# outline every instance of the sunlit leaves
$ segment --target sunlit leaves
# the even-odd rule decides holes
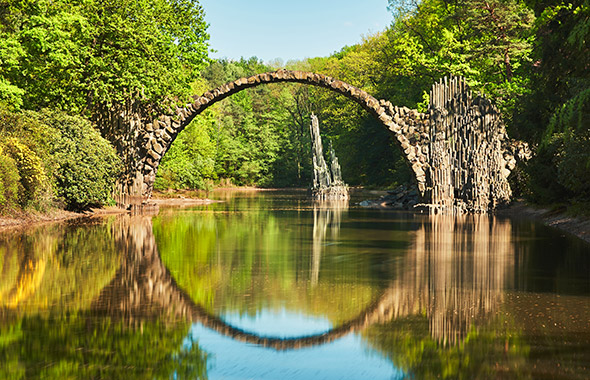
[[[0,30],[0,69],[0,97],[19,107],[21,103],[28,108],[50,106],[76,112],[91,111],[96,104],[111,105],[133,96],[141,96],[152,102],[161,102],[166,98],[182,98],[189,95],[189,82],[197,77],[207,58],[208,51],[206,25],[202,8],[197,2],[185,0],[103,1],[93,0],[79,0],[72,2],[39,0],[23,2],[10,0],[4,13],[0,15],[4,22]]]

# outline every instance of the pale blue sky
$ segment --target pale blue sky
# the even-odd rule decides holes
[[[345,46],[361,42],[362,37],[382,31],[391,23],[392,16],[387,10],[387,0],[299,0],[291,1],[249,0],[198,0],[206,12],[205,19],[209,24],[210,46],[218,52],[210,54],[214,58],[225,58],[236,59],[256,56],[266,62],[279,58],[284,61],[329,55]]]

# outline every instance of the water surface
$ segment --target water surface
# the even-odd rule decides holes
[[[437,217],[391,211],[369,210],[342,203],[312,203],[302,192],[220,192],[210,195],[226,202],[187,208],[162,208],[157,215],[126,216],[45,226],[0,234],[0,378],[143,378],[277,379],[538,378],[587,379],[590,372],[590,245],[529,220],[477,216]]]

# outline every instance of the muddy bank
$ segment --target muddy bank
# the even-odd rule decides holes
[[[132,211],[113,206],[108,206],[101,208],[93,208],[87,211],[81,212],[73,212],[60,209],[54,209],[45,213],[35,212],[17,212],[9,216],[0,216],[0,232],[11,229],[26,228],[43,224],[60,222],[78,219],[97,218],[112,215],[128,214]],[[203,198],[195,198],[180,196],[175,198],[150,198],[145,204],[146,212],[151,214],[157,211],[160,206],[164,206],[187,207],[195,205],[204,205],[219,202],[214,200]]]
[[[36,212],[19,212],[9,216],[0,216],[0,232],[11,229],[26,228],[33,226],[64,221],[77,219],[99,217],[111,215],[115,215],[129,213],[125,210],[117,207],[112,207],[108,207],[93,209],[83,212],[73,212],[59,209],[55,209],[44,213]]]
[[[582,217],[573,217],[562,211],[554,211],[541,207],[528,205],[525,202],[517,201],[507,208],[499,210],[495,214],[499,216],[505,216],[521,218],[531,218],[542,221],[546,225],[553,227],[578,237],[583,240],[590,243],[590,219]]]

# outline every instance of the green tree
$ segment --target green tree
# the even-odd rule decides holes
[[[89,207],[107,204],[111,201],[111,196],[115,181],[120,171],[120,161],[113,148],[88,121],[82,118],[69,116],[61,113],[48,111],[41,113],[40,118],[58,132],[51,145],[50,154],[55,163],[56,194],[65,204],[68,209],[75,210],[85,209]]]
[[[0,40],[0,97],[18,107],[22,103],[25,108],[57,107],[72,112],[85,112],[89,117],[102,107],[111,107],[116,104],[139,96],[149,103],[159,104],[167,98],[188,96],[189,82],[197,76],[207,59],[208,47],[204,13],[198,2],[189,0],[97,1],[62,1],[36,0],[28,1],[4,0],[1,13]]]
[[[529,1],[537,15],[536,32],[534,48],[535,65],[531,75],[533,85],[529,96],[522,101],[519,128],[530,141],[539,145],[537,155],[527,168],[527,183],[530,197],[537,202],[548,203],[575,200],[585,201],[590,197],[587,174],[590,160],[588,137],[588,114],[590,107],[590,73],[588,69],[590,62],[590,49],[588,42],[590,35],[590,1],[581,0],[572,2],[552,1]]]

